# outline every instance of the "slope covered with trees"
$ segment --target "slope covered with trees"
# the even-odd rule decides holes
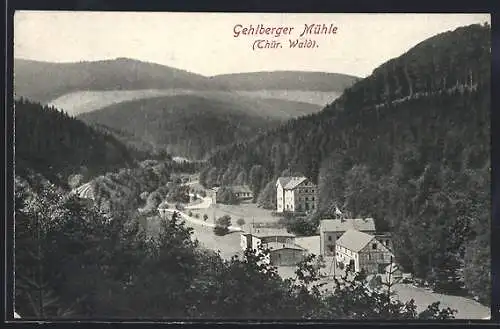
[[[213,82],[229,86],[234,90],[260,90],[264,89],[271,90],[297,90],[320,91],[336,91],[341,92],[355,83],[359,78],[349,75],[336,73],[318,72],[286,71],[270,71],[268,72],[253,72],[230,74],[217,75],[211,78]]]
[[[246,103],[243,98],[230,98],[207,95],[181,95],[169,97],[158,97],[127,102],[110,106],[103,109],[82,114],[77,117],[90,124],[102,124],[109,127],[133,134],[145,141],[164,148],[169,153],[193,159],[201,159],[217,148],[231,143],[237,140],[246,139],[270,128],[276,127],[286,119],[290,118],[294,112],[312,105],[278,100],[260,101],[255,101],[248,99]],[[277,112],[274,108],[281,109]]]
[[[487,304],[490,297],[489,237],[490,227],[490,94],[491,30],[489,25],[472,25],[437,35],[420,43],[404,54],[380,66],[368,77],[348,88],[341,97],[318,114],[292,120],[247,142],[234,144],[212,156],[200,177],[205,184],[231,184],[236,177],[248,177],[247,183],[258,193],[285,171],[300,171],[320,185],[320,211],[312,217],[316,220],[322,216],[330,216],[336,205],[354,216],[374,216],[378,230],[391,230],[394,234],[397,259],[410,271],[433,282],[439,290],[456,293],[463,285]]]
[[[119,168],[131,166],[134,161],[129,149],[110,134],[95,130],[79,120],[68,116],[62,111],[22,99],[14,102],[15,112],[15,158],[16,174],[25,175],[27,169],[32,169],[44,175],[54,181],[63,182],[71,173],[84,173],[89,177]]]

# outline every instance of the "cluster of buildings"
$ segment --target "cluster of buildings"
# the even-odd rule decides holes
[[[348,266],[356,272],[363,270],[368,274],[380,274],[387,273],[387,269],[395,266],[391,234],[377,232],[373,218],[336,218],[320,220],[319,233],[320,254],[324,257],[330,257],[339,265]],[[257,250],[260,245],[270,250],[267,261],[274,265],[279,266],[295,265],[303,259],[307,250],[296,243],[294,235],[283,230],[260,228],[251,233],[245,232],[241,235],[241,249],[251,248]],[[318,207],[318,187],[306,177],[279,177],[276,183],[277,203],[277,212],[301,214],[312,212]]]

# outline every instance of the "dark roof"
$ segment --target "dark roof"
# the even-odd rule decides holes
[[[272,242],[270,242],[266,244],[268,249],[273,250],[289,249],[302,250],[307,250],[302,247],[296,244],[288,243]]]
[[[355,230],[350,229],[343,234],[336,242],[336,245],[341,246],[345,248],[354,252],[357,252],[361,250],[371,241],[375,238],[375,237],[366,233]]]
[[[320,221],[320,232],[344,232],[350,229],[354,229],[360,231],[370,231],[375,232],[375,226],[373,218],[366,218],[362,219],[361,218],[357,219],[328,219]]]
[[[235,193],[252,193],[252,192],[249,187],[242,185],[237,185],[233,186],[228,187]]]

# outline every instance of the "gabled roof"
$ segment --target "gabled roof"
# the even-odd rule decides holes
[[[375,232],[375,226],[373,218],[360,218],[356,219],[328,219],[320,221],[320,232],[344,232],[350,229],[354,229],[360,231],[370,231]]]
[[[284,189],[291,190],[295,189],[298,186],[302,183],[307,180],[307,178],[302,176],[303,177],[295,177],[289,176],[291,177],[279,177],[277,183],[278,184],[279,183]]]
[[[375,238],[375,237],[366,233],[355,230],[350,229],[343,234],[336,242],[336,245],[341,246],[345,248],[354,252],[357,252],[361,250],[371,241]]]
[[[279,177],[277,181],[277,185],[278,183],[283,187],[285,187],[291,179],[293,177]]]
[[[302,247],[296,244],[286,243],[274,242],[270,242],[266,244],[268,249],[273,250],[287,249],[302,250],[307,250]]]
[[[291,190],[295,189],[298,186],[302,183],[308,179],[305,177],[292,177],[290,181],[288,182],[284,188],[284,189]]]

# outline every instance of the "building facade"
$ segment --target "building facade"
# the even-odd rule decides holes
[[[317,209],[318,201],[318,187],[306,177],[279,177],[276,183],[277,203],[277,213],[290,212],[308,213]]]
[[[374,218],[359,218],[357,219],[326,219],[320,221],[320,254],[324,256],[331,256],[335,255],[335,245],[337,240],[348,230],[352,229],[371,234],[376,234]]]
[[[262,230],[260,229],[255,232],[250,233],[246,232],[241,233],[241,238],[240,245],[243,250],[250,248],[257,251],[261,245],[263,249],[269,249],[269,253],[264,260],[266,263],[278,266],[288,266],[295,265],[302,260],[305,255],[305,249],[295,243],[295,235],[294,235],[283,230]]]
[[[366,274],[385,274],[387,266],[394,262],[394,256],[392,252],[374,236],[366,233],[355,230],[348,230],[336,241],[336,255],[335,255],[337,264],[341,263],[345,266],[350,265],[352,269],[356,272],[364,270]]]

